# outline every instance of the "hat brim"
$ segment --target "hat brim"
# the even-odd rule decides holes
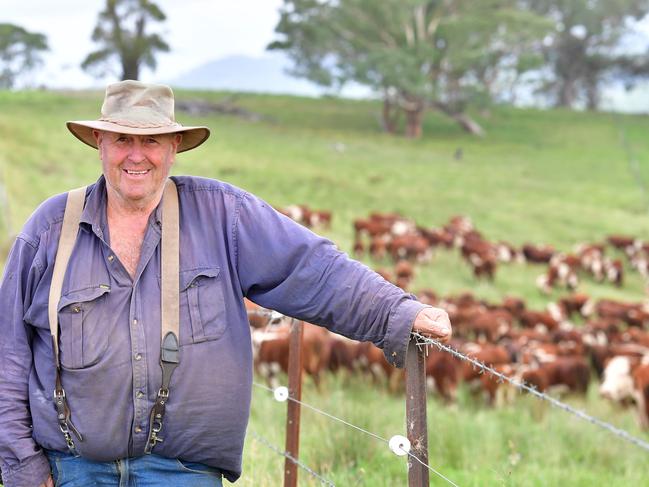
[[[98,130],[131,135],[156,135],[176,133],[182,134],[182,140],[177,150],[178,153],[190,150],[195,148],[202,144],[210,135],[210,129],[204,126],[186,126],[147,128],[137,128],[124,126],[110,122],[100,121],[69,121],[65,124],[73,135],[86,144],[96,149],[98,148],[93,134],[93,130]]]

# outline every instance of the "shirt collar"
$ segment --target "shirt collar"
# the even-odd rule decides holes
[[[86,198],[85,206],[80,219],[81,226],[92,231],[103,240],[107,230],[107,215],[106,211],[107,203],[106,183],[104,175],[101,175],[95,184],[91,186],[90,191]],[[162,205],[158,204],[152,215],[153,220],[157,225],[161,229],[162,219]]]
[[[80,220],[81,227],[91,230],[98,236],[103,239],[107,226],[106,207],[107,201],[105,177],[101,175],[95,184],[91,186],[90,191],[86,198],[86,202]]]

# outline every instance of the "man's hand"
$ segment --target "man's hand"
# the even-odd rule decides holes
[[[40,487],[54,487],[54,483],[51,474],[46,481],[39,486]]]
[[[428,307],[422,309],[417,315],[415,319],[412,331],[428,337],[436,339],[444,343],[448,342],[451,338],[452,334],[452,330],[450,320],[446,311],[442,309],[433,307]]]

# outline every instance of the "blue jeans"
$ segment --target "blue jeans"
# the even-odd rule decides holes
[[[222,487],[222,473],[217,469],[201,464],[166,458],[153,454],[107,462],[97,462],[74,456],[68,453],[46,450],[45,453],[51,466],[54,483],[55,487],[90,487],[94,486],[111,487],[156,487],[163,486],[186,487]]]

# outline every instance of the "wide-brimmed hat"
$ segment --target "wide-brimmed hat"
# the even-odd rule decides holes
[[[174,96],[171,88],[165,85],[146,84],[138,81],[128,80],[108,85],[101,111],[101,116],[98,120],[88,121],[67,121],[66,126],[81,141],[96,149],[97,145],[92,130],[98,130],[135,135],[154,135],[174,133],[181,133],[183,138],[176,152],[182,152],[195,148],[204,142],[210,135],[209,129],[204,126],[183,126],[175,121],[174,110]]]

